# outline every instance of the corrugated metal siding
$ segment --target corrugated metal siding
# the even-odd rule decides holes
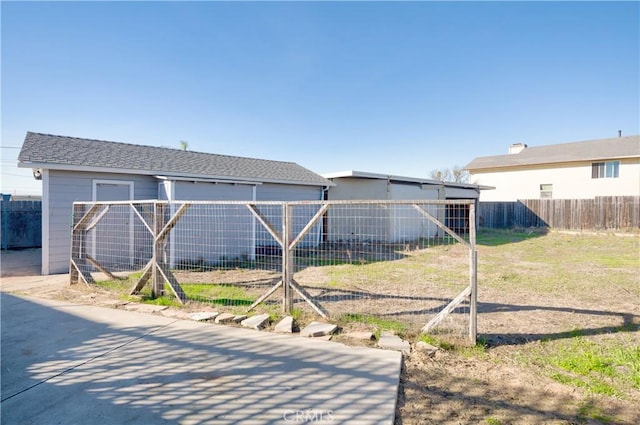
[[[122,174],[94,173],[49,170],[49,207],[48,211],[49,225],[48,233],[49,255],[44,261],[48,261],[50,274],[65,273],[69,272],[70,238],[70,229],[72,217],[72,205],[74,201],[91,201],[93,194],[93,179],[108,180],[125,180],[134,182],[134,199],[153,199],[157,197],[157,181],[151,176],[134,176]]]

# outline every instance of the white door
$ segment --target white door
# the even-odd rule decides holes
[[[133,213],[128,205],[112,205],[95,228],[92,248],[93,258],[110,271],[117,271],[129,269],[134,260],[133,249]],[[133,182],[123,181],[95,180],[93,188],[93,200],[97,202],[124,201],[133,199]]]

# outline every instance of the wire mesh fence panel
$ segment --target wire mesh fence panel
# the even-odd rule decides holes
[[[95,278],[104,279],[111,279],[122,278],[122,272],[128,272],[135,271],[149,262],[152,256],[153,244],[153,235],[149,230],[149,221],[153,219],[153,203],[95,203],[93,204],[74,204],[73,225],[71,251],[72,275],[79,273],[88,284],[93,281],[93,273],[97,272],[102,273]]]
[[[383,328],[413,333],[438,325],[438,329],[463,335],[470,333],[472,289],[475,277],[475,229],[471,212],[473,201],[330,201],[262,202],[183,201],[179,202],[148,202],[74,203],[74,229],[72,234],[71,279],[111,284],[114,279],[129,278],[123,285],[133,288],[130,293],[149,296],[174,295],[182,302],[197,301],[211,304],[221,311],[238,313],[252,310],[277,314],[294,314],[303,321],[321,315],[346,325]]]
[[[275,232],[281,232],[281,207],[277,205],[265,205],[252,209],[247,204],[233,204],[213,203],[205,204],[191,203],[189,208],[172,231],[169,241],[170,265],[174,275],[191,300],[211,303],[221,308],[227,307],[236,312],[245,310],[281,280],[281,250],[279,241],[260,224],[260,219],[268,223]],[[269,305],[278,304],[270,300]]]
[[[322,234],[320,244],[299,244],[294,250],[295,266],[294,281],[306,291],[312,301],[323,307],[331,316],[343,322],[384,327],[403,332],[418,333],[425,324],[445,307],[462,291],[469,286],[469,247],[440,228],[436,223],[444,224],[457,208],[464,209],[468,205],[413,203],[350,203],[330,204],[323,220],[316,223],[313,228]],[[462,303],[440,325],[440,332],[445,327],[450,331],[466,335],[469,324],[469,303]],[[302,296],[296,293],[294,307],[310,312],[312,307]],[[458,226],[458,236],[464,241],[469,241],[463,226]],[[315,205],[300,205],[295,210],[319,208]]]

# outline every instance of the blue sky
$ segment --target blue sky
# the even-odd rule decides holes
[[[428,178],[431,169],[464,165],[477,156],[504,154],[511,143],[524,142],[532,146],[611,137],[640,133],[640,2],[9,2],[1,2],[2,26],[2,106],[1,193],[40,194],[40,184],[32,179],[30,170],[15,168],[17,154],[27,131],[178,148],[181,140],[187,141],[190,150],[295,162],[318,173],[354,170]]]

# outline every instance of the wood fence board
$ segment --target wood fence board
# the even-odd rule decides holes
[[[544,227],[572,230],[628,230],[640,228],[640,196],[613,196],[609,197],[597,197],[593,199],[530,199],[511,202],[479,202],[478,217],[480,226],[489,228]]]

